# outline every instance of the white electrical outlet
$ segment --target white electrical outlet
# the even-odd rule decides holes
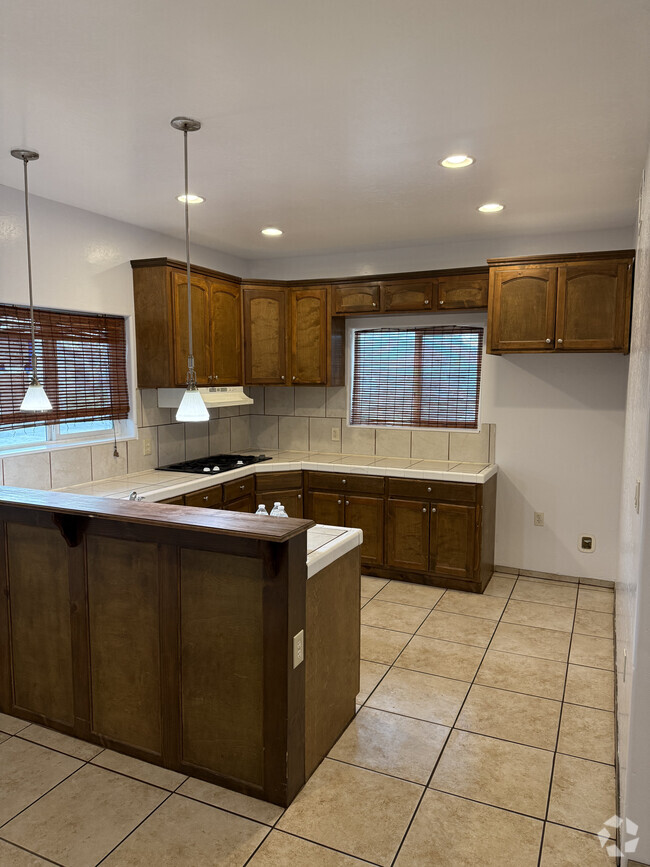
[[[540,512],[534,512],[534,526],[543,527],[544,525],[544,513]]]
[[[143,455],[148,456],[152,454],[152,439],[144,439],[143,444]]]
[[[304,630],[300,630],[293,638],[293,669],[297,668],[304,660]]]
[[[331,439],[336,442],[340,441],[340,428],[336,427],[332,427],[331,432]]]

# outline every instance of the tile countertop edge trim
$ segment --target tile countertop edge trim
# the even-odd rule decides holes
[[[205,477],[190,474],[186,474],[187,480],[175,478],[168,484],[147,481],[138,487],[137,482],[139,477],[150,477],[150,473],[167,472],[159,470],[150,470],[111,479],[105,479],[57,489],[60,492],[89,495],[95,485],[105,486],[113,482],[118,485],[124,479],[124,485],[112,493],[104,492],[102,496],[112,499],[125,499],[130,491],[135,490],[142,495],[145,501],[154,502],[171,497],[195,492],[220,484],[246,477],[252,473],[281,472],[294,470],[348,473],[355,475],[374,475],[387,477],[420,479],[430,481],[444,481],[483,484],[498,472],[498,464],[487,465],[485,469],[477,473],[462,473],[455,468],[450,470],[419,470],[415,468],[370,467],[361,465],[322,464],[305,460],[275,462],[271,461],[248,465],[243,468]]]
[[[355,528],[346,528],[345,532],[316,549],[307,555],[307,579],[311,578],[345,554],[361,545],[363,541],[363,534],[361,529]],[[318,525],[307,530],[308,536],[312,530],[316,532],[325,525]]]

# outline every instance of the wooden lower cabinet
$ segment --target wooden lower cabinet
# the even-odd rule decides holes
[[[474,555],[476,542],[477,512],[476,507],[446,503],[435,503],[430,510],[429,544],[429,570],[436,574],[469,581],[473,577],[475,568]]]
[[[387,556],[386,562],[388,566],[400,569],[427,572],[429,567],[429,510],[428,503],[422,501],[395,499],[388,499],[387,544],[386,548]]]
[[[358,528],[363,531],[363,541],[361,549],[361,561],[364,566],[375,565],[381,565],[384,561],[384,499],[379,497],[351,495],[345,499],[344,526]]]
[[[281,502],[290,518],[303,518],[303,475],[301,470],[295,471],[263,473],[256,474],[255,485],[255,509],[261,504],[264,504],[270,514],[275,502]]]
[[[344,495],[330,492],[314,491],[309,491],[307,503],[308,505],[307,516],[313,520],[318,524],[322,524],[336,526],[345,526],[344,521]]]

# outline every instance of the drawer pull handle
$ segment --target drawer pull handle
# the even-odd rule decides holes
[[[429,304],[429,300],[427,299],[425,299],[424,302],[425,305],[428,305]]]
[[[298,494],[297,497],[297,499],[300,499],[298,500],[302,499],[302,494]]]
[[[377,306],[375,301],[374,303],[373,301],[372,306],[375,307]]]
[[[440,305],[443,305],[444,304],[444,300],[440,300]]]
[[[292,379],[294,382],[296,378],[295,374],[293,377],[292,375]]]
[[[346,484],[347,480],[346,479],[342,479],[342,484]]]
[[[281,379],[284,380],[285,380],[285,376],[283,375],[281,375]]]

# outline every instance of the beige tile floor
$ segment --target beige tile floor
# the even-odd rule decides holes
[[[139,865],[259,867],[371,865],[481,867],[511,863],[521,867],[604,867],[612,864],[595,835],[615,810],[613,591],[496,573],[483,596],[363,577],[361,687],[357,716],[288,810],[282,809],[100,748],[0,714],[0,867],[55,864],[73,867]]]

